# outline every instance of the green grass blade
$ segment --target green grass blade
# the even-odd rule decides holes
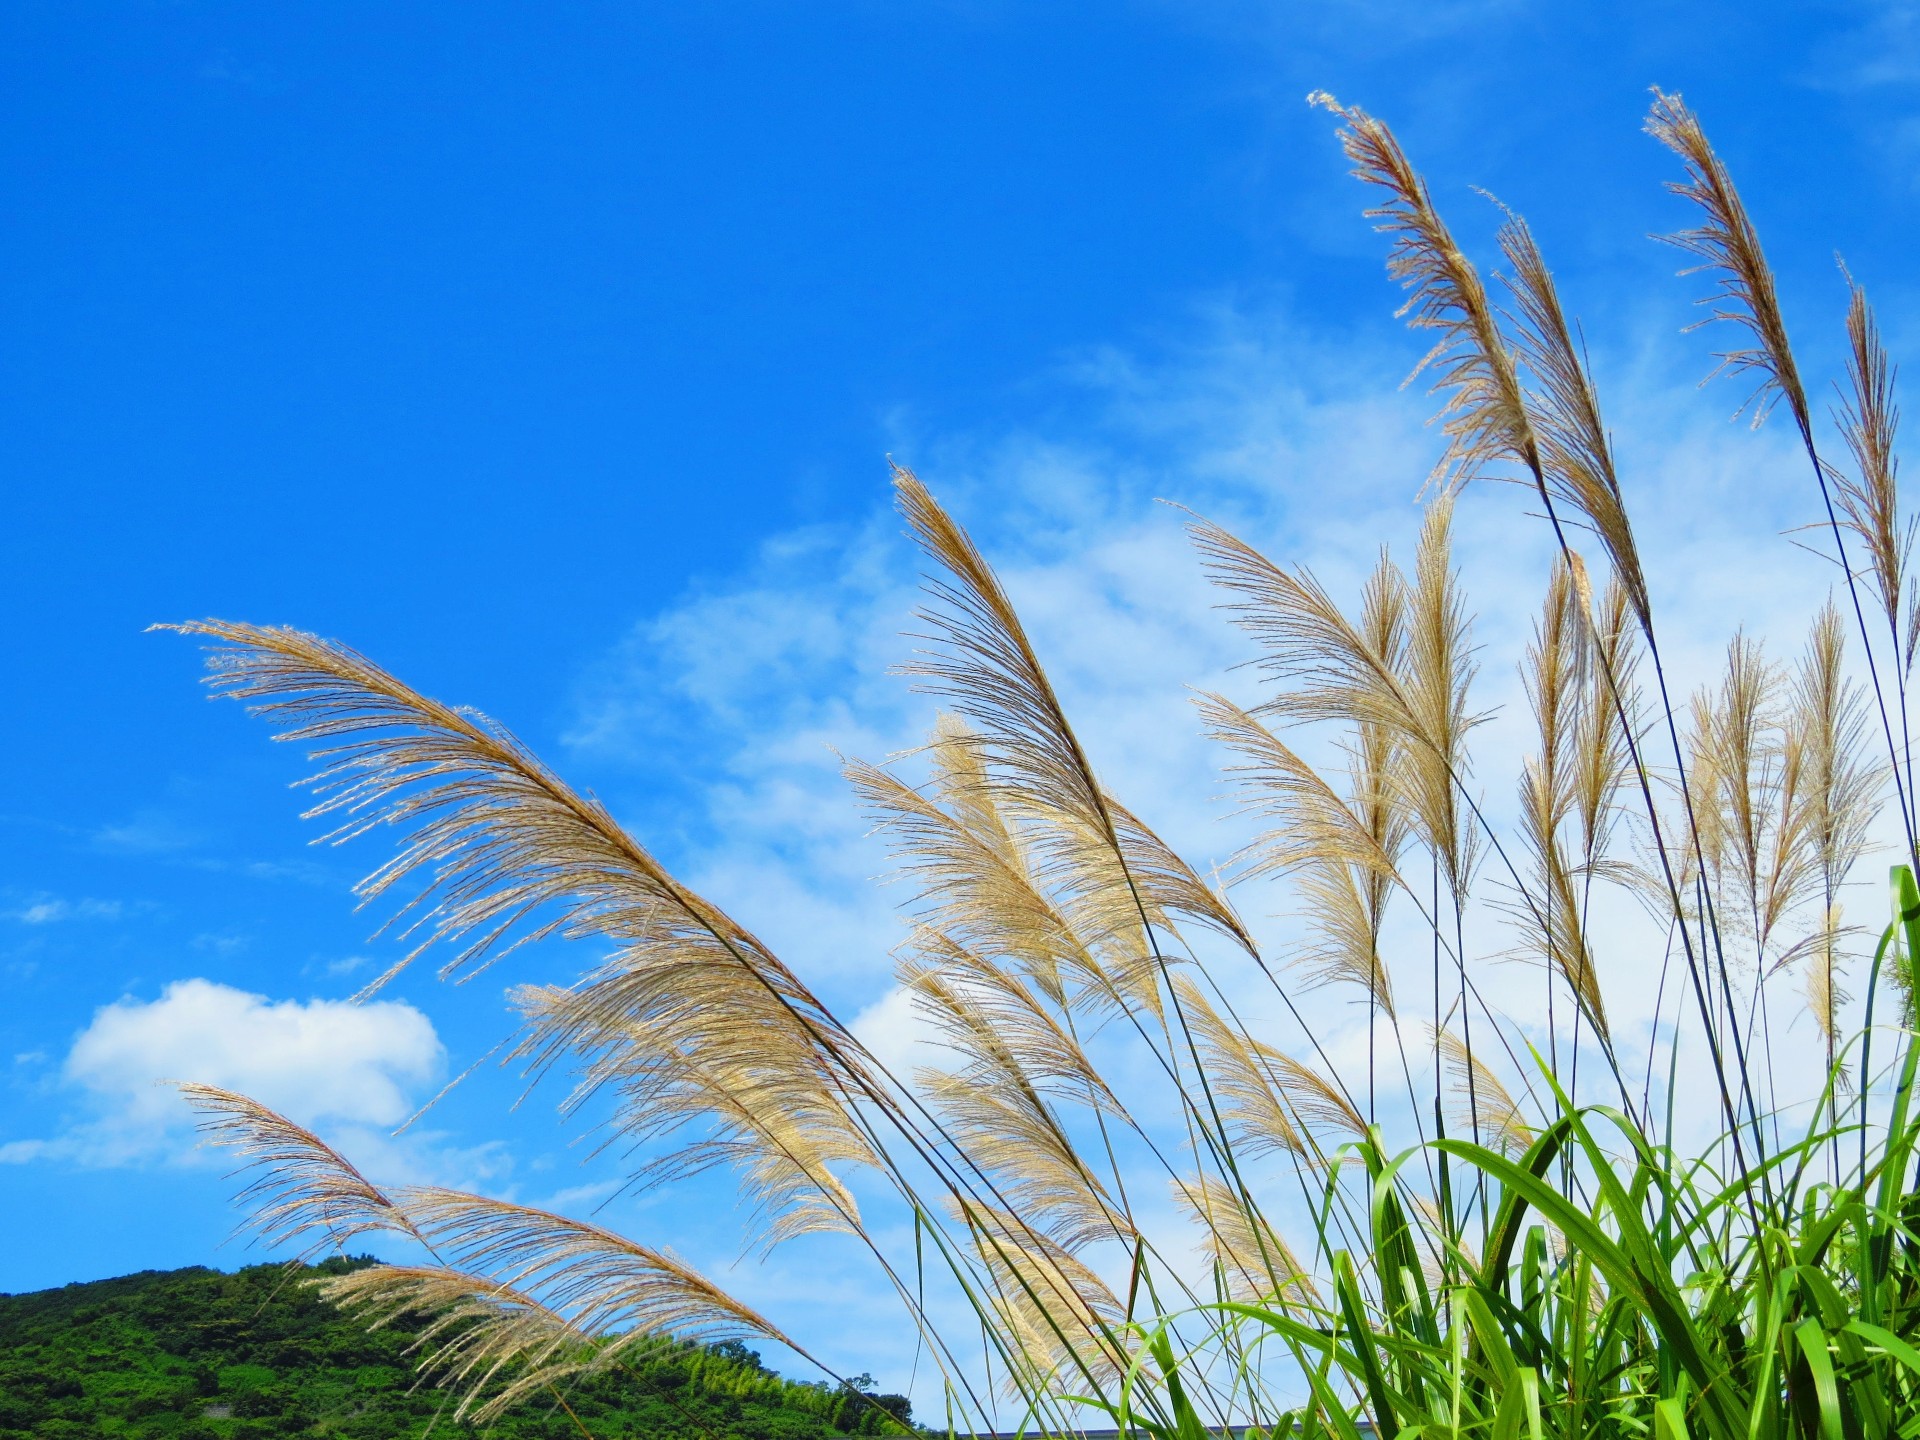
[[[1366,1303],[1350,1255],[1343,1251],[1334,1257],[1336,1293],[1352,1350],[1358,1361],[1358,1373],[1373,1409],[1376,1427],[1385,1440],[1395,1440],[1400,1428],[1391,1392],[1374,1343],[1374,1332],[1367,1315]]]
[[[1570,1242],[1598,1267],[1618,1294],[1630,1298],[1647,1315],[1665,1345],[1703,1394],[1703,1415],[1715,1440],[1735,1440],[1746,1435],[1746,1417],[1726,1385],[1724,1367],[1714,1363],[1688,1312],[1684,1297],[1676,1292],[1664,1262],[1641,1227],[1627,1223],[1634,1217],[1620,1217],[1624,1239],[1616,1241],[1584,1209],[1507,1157],[1465,1141],[1445,1140],[1433,1142],[1446,1152],[1481,1169],[1557,1225]],[[1625,1199],[1625,1191],[1603,1171],[1600,1181]],[[1575,1116],[1575,1132],[1586,1140]],[[1606,1157],[1594,1148],[1604,1166]]]
[[[1813,1381],[1821,1432],[1826,1440],[1844,1440],[1839,1391],[1825,1334],[1816,1320],[1809,1318],[1796,1327],[1795,1337]]]
[[[1654,1440],[1690,1440],[1685,1410],[1680,1400],[1674,1397],[1667,1397],[1656,1400],[1654,1406]]]

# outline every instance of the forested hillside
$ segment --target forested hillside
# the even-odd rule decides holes
[[[316,1298],[306,1280],[365,1262],[334,1261],[304,1270],[262,1265],[229,1274],[203,1268],[156,1272],[0,1298],[0,1440],[123,1436],[175,1440],[274,1440],[288,1436],[332,1436],[347,1440],[399,1440],[423,1435],[439,1413],[436,1436],[480,1433],[451,1421],[442,1392],[412,1389],[411,1331],[403,1326],[369,1332]],[[505,1440],[628,1440],[826,1440],[839,1435],[902,1434],[907,1402],[786,1381],[761,1366],[755,1353],[738,1345],[670,1348],[564,1390],[566,1407],[533,1401],[484,1432]]]

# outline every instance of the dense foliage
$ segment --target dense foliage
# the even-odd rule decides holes
[[[418,1326],[404,1321],[373,1331],[342,1315],[315,1294],[310,1279],[358,1268],[356,1262],[337,1260],[301,1270],[266,1264],[228,1274],[200,1267],[137,1275],[0,1298],[0,1437],[10,1440],[108,1436],[166,1437],[170,1440],[264,1440],[322,1434],[348,1440],[395,1440],[423,1435],[439,1414],[436,1434],[486,1433],[506,1440],[644,1436],[651,1440],[825,1440],[835,1436],[901,1432],[890,1416],[907,1416],[906,1401],[789,1382],[765,1369],[744,1345],[671,1346],[563,1389],[564,1408],[551,1396],[523,1408],[483,1432],[452,1422],[444,1393],[414,1387],[412,1345]]]

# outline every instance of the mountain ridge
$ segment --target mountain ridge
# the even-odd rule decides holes
[[[616,1372],[585,1378],[567,1390],[565,1406],[532,1402],[485,1428],[454,1423],[445,1393],[416,1387],[409,1347],[419,1327],[409,1321],[371,1332],[321,1300],[306,1281],[374,1262],[363,1257],[300,1267],[267,1263],[228,1273],[202,1266],[149,1271],[0,1297],[0,1440],[279,1440],[283,1437],[324,1436],[345,1440],[416,1440],[427,1433],[523,1440],[822,1440],[903,1432],[910,1415],[906,1400],[790,1381],[771,1372],[743,1345],[666,1345]]]

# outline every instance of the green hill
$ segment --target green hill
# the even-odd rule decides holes
[[[265,1264],[230,1274],[202,1268],[154,1272],[0,1298],[0,1440],[127,1436],[171,1440],[272,1440],[295,1436],[328,1436],[348,1440],[399,1440],[423,1435],[439,1413],[435,1435],[477,1434],[451,1422],[444,1394],[412,1388],[411,1333],[404,1325],[370,1333],[317,1298],[303,1280],[368,1262],[335,1260],[303,1271]],[[713,1347],[673,1346],[634,1363],[628,1370],[582,1381],[564,1396],[578,1423],[556,1406],[532,1402],[484,1432],[504,1440],[608,1440],[825,1440],[844,1435],[900,1434],[903,1428],[858,1394],[784,1380],[761,1366],[754,1352],[735,1344]],[[898,1396],[882,1396],[876,1404],[905,1420],[908,1405]]]

